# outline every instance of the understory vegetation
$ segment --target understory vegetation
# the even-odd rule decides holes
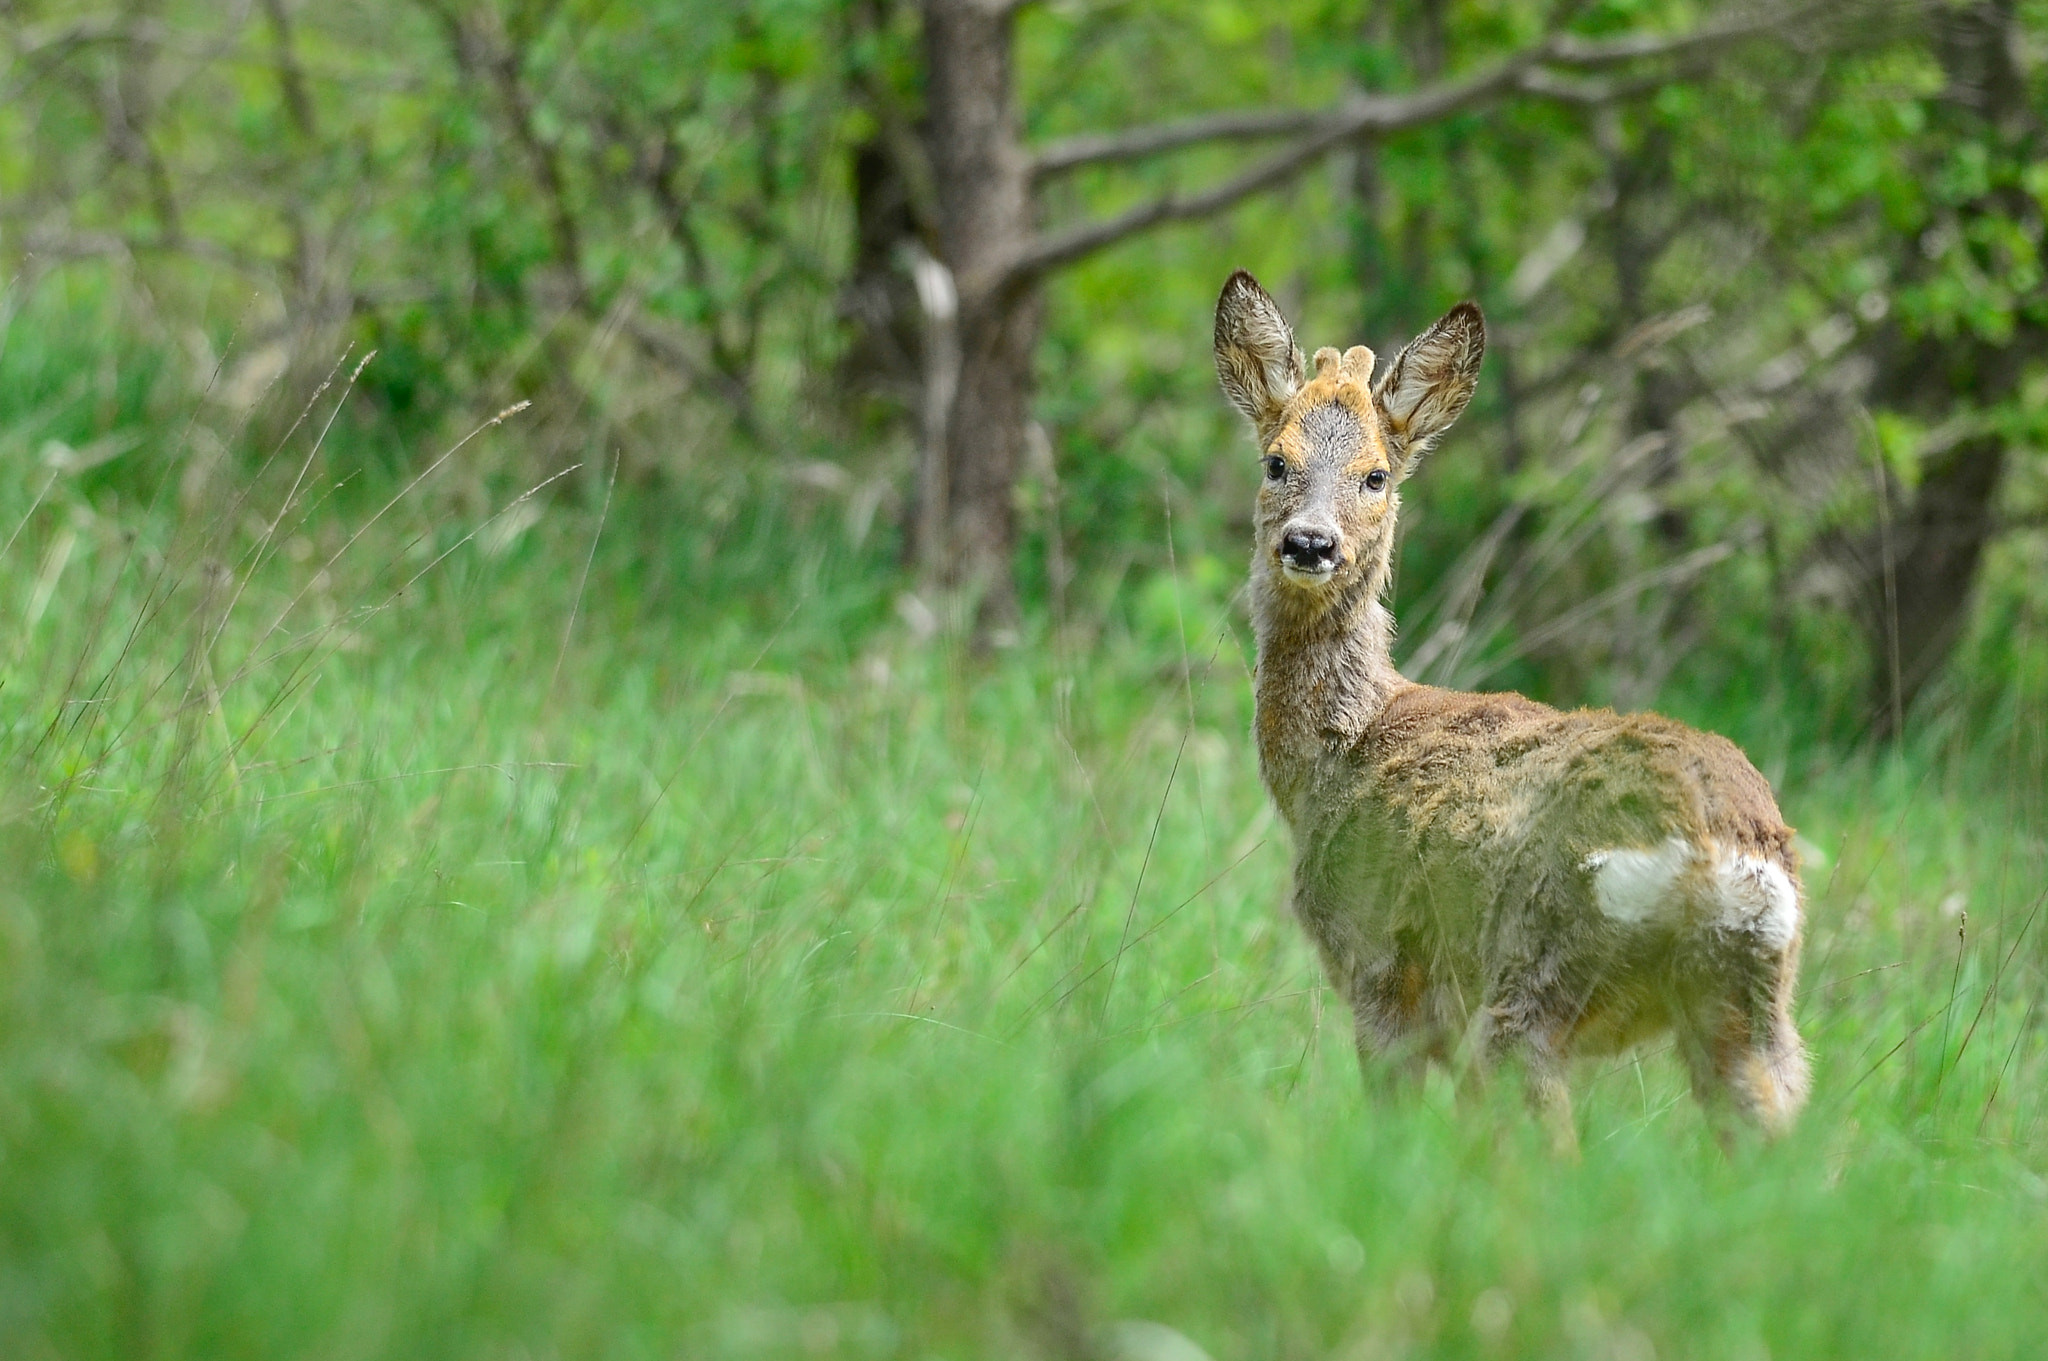
[[[1170,1356],[1190,1338],[1213,1357],[1431,1356],[1752,1357],[2026,1355],[2039,1337],[2048,1242],[2042,733],[2018,716],[1879,748],[1811,742],[1788,711],[1671,685],[1666,707],[1745,742],[1803,835],[1813,923],[1799,1011],[1819,1075],[1811,1111],[1785,1142],[1722,1154],[1664,1052],[1577,1073],[1583,1160],[1559,1164],[1506,1079],[1362,1091],[1344,1013],[1281,905],[1288,846],[1255,777],[1242,621],[1178,573],[1158,601],[1028,634],[993,656],[895,591],[887,566],[761,500],[707,532],[604,494],[466,508],[440,483],[341,481],[321,436],[332,392],[245,492],[207,516],[92,503],[62,474],[14,459],[6,486],[5,882],[0,884],[0,1350],[11,1356]]]
[[[0,1358],[872,1358],[1049,1361],[2021,1357],[2048,1331],[2048,115],[2048,0],[1044,0],[242,0],[0,0]],[[1740,742],[1798,830],[1810,919],[1797,1016],[1817,1074],[1811,1107],[1782,1143],[1720,1149],[1665,1050],[1574,1072],[1580,1160],[1553,1158],[1509,1074],[1360,1075],[1347,1015],[1283,904],[1291,847],[1255,769],[1244,600],[1256,452],[1216,388],[1210,332],[1217,287],[1239,265],[1265,280],[1306,345],[1395,347],[1466,297],[1489,319],[1478,398],[1402,491],[1396,663],[1418,681],[1667,713]]]

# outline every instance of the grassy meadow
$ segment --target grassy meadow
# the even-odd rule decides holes
[[[1364,1093],[1341,1010],[1282,905],[1289,846],[1256,781],[1244,626],[1216,593],[1165,591],[1160,627],[1030,622],[1017,646],[982,657],[912,604],[884,560],[784,507],[683,524],[586,481],[574,495],[477,505],[425,485],[338,489],[309,426],[250,489],[195,510],[84,497],[71,476],[11,458],[0,570],[0,845],[0,1354],[11,1358],[1084,1357],[1529,1357],[1982,1357],[2036,1355],[2048,1320],[2048,1051],[2038,1010],[2048,986],[2041,736],[2019,715],[1966,742],[1947,734],[1883,752],[1804,743],[1784,716],[1672,693],[1667,707],[1747,741],[1808,845],[1812,927],[1799,1016],[1816,1058],[1816,1098],[1791,1138],[1722,1155],[1664,1052],[1577,1073],[1582,1161],[1555,1161],[1509,1084]]]

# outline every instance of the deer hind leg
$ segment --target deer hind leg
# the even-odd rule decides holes
[[[1785,1133],[1805,1103],[1810,1086],[1807,1056],[1789,1014],[1800,948],[1801,920],[1797,882],[1784,866],[1765,859],[1730,854],[1714,864],[1705,883],[1695,886],[1687,917],[1693,923],[1681,945],[1680,968],[1690,1002],[1678,1020],[1679,1042],[1691,1072],[1694,1089],[1712,1115],[1729,1109],[1770,1138]]]
[[[1709,1113],[1725,1146],[1731,1140],[1724,1114],[1730,1112],[1771,1138],[1787,1132],[1811,1090],[1807,1054],[1788,1012],[1794,950],[1775,957],[1740,950],[1719,971],[1721,986],[1705,992],[1678,1023],[1678,1038],[1695,1094]]]

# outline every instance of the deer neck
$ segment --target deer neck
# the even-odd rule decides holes
[[[1258,652],[1255,676],[1255,727],[1262,777],[1284,816],[1298,826],[1299,806],[1323,757],[1352,745],[1381,713],[1393,692],[1405,683],[1391,661],[1392,616],[1379,599],[1385,572],[1372,572],[1331,600],[1318,602],[1278,578],[1278,569],[1261,562],[1252,581],[1252,615]]]

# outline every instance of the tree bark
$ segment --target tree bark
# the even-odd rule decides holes
[[[1997,504],[2010,458],[2005,437],[1991,431],[1965,438],[1923,464],[1911,495],[1881,466],[1885,502],[1878,526],[1850,545],[1860,587],[1862,624],[1871,658],[1871,727],[1881,739],[1895,738],[1922,691],[1939,675],[1965,630],[1985,549],[1997,531]],[[1873,395],[1881,404],[1925,416],[1943,415],[1963,394],[1992,405],[2013,395],[2031,356],[2048,351],[2048,333],[2023,323],[2007,344],[1995,347],[1980,341],[1939,342],[1929,338],[1898,346],[1883,365]]]
[[[915,556],[928,577],[979,592],[982,623],[1001,623],[1015,611],[1009,561],[1015,540],[1012,491],[1022,462],[1032,389],[1032,365],[1043,310],[1035,280],[1017,280],[1010,267],[1028,247],[1035,224],[1031,191],[1031,159],[1020,141],[1012,67],[1013,6],[989,0],[924,0],[927,140],[938,204],[940,252],[957,288],[959,357],[951,415],[943,433],[945,476],[930,481],[943,486],[944,507],[919,507]]]
[[[1886,527],[1888,543],[1880,544],[1868,628],[1874,663],[1876,722],[1880,736],[1897,736],[1904,713],[1941,668],[1963,634],[1983,552],[1994,530],[1994,509],[2006,462],[2005,442],[1996,436],[1964,441],[1925,471],[1914,498],[1902,517]]]
[[[836,388],[854,400],[855,414],[862,417],[871,403],[896,416],[917,408],[926,361],[920,302],[913,273],[905,266],[924,244],[906,178],[890,148],[877,136],[855,148],[851,159],[855,238],[851,273],[839,297],[839,309],[849,329],[849,344],[839,363]]]
[[[1911,497],[1880,468],[1889,505],[1878,527],[1850,546],[1861,588],[1863,625],[1870,653],[1872,728],[1880,738],[1896,738],[1917,698],[1942,669],[1964,632],[1984,551],[1997,529],[1996,507],[2010,458],[2006,438],[1988,431],[1963,439],[1924,464]],[[2026,76],[2019,66],[2018,21],[2014,0],[1981,0],[1935,15],[1936,40],[1947,80],[1934,117],[1962,124],[1963,137],[1985,146],[1995,160],[2009,155],[2031,160],[2040,125],[2028,106]],[[2048,353],[2048,329],[2023,314],[2003,344],[1968,335],[1953,339],[1908,334],[1896,321],[1881,341],[1880,371],[1871,396],[1877,404],[1938,420],[1962,398],[1991,407],[2014,396],[2033,357]],[[1996,188],[1956,210],[1961,227],[1990,215],[2039,221],[2038,208],[2021,195]],[[1901,253],[1920,259],[1919,242],[1906,242]]]

